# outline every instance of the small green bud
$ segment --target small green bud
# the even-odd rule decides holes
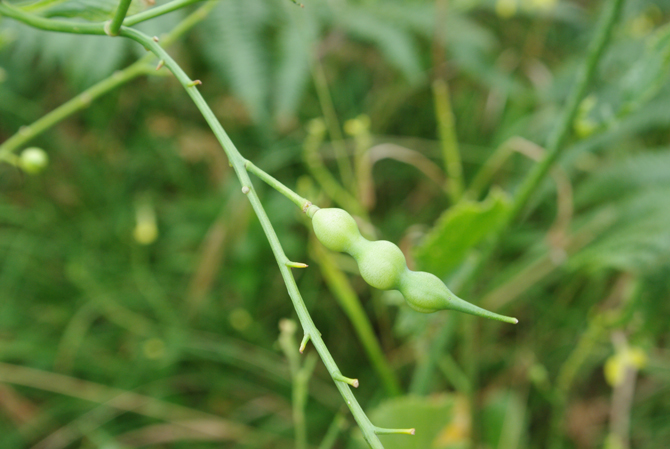
[[[32,174],[36,174],[44,170],[48,164],[48,154],[43,150],[36,147],[31,147],[22,151],[19,160],[19,166],[27,173]]]

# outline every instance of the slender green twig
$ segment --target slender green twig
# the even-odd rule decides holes
[[[316,356],[312,353],[302,364],[301,361],[299,351],[294,339],[296,328],[297,327],[294,321],[287,319],[282,319],[279,324],[280,334],[278,341],[281,348],[288,360],[292,381],[292,396],[293,416],[295,431],[295,449],[305,449],[307,446],[307,431],[305,415],[305,408],[308,396],[308,384],[314,369],[316,362]]]
[[[92,101],[121,85],[139,76],[153,71],[148,65],[153,56],[140,59],[125,69],[118,72],[89,88],[31,124],[23,127],[15,134],[0,145],[0,157],[4,158],[8,154],[20,148],[34,138],[53,126],[76,112],[88,107]]]
[[[313,78],[315,85],[317,95],[331,139],[340,175],[344,185],[350,189],[355,189],[353,172],[350,161],[348,157],[340,125],[332,100],[328,86],[326,75],[320,60],[318,56],[313,59],[312,70]]]
[[[555,129],[551,134],[546,145],[547,152],[544,159],[536,165],[522,183],[515,196],[511,210],[507,215],[493,236],[482,249],[474,269],[469,272],[463,283],[463,291],[472,288],[473,281],[478,278],[490,258],[498,246],[509,226],[517,219],[540,184],[564,148],[564,143],[570,135],[571,125],[578,110],[579,104],[595,74],[595,70],[607,44],[623,4],[625,0],[609,0],[589,49],[586,60],[579,70],[574,87],[570,94],[564,111]],[[442,352],[443,347],[436,347],[435,352]],[[438,345],[443,339],[437,338],[434,345]]]
[[[203,0],[173,0],[173,1],[157,7],[138,13],[126,18],[123,22],[123,26],[131,26],[177,10],[194,3],[205,1]]]
[[[348,384],[354,380],[343,377],[311,318],[298,289],[290,268],[296,265],[287,258],[271,223],[249,178],[247,171],[247,162],[241,155],[196,87],[200,83],[192,80],[158,43],[158,39],[154,39],[132,28],[121,27],[119,35],[134,40],[156,55],[175,76],[198,108],[222,146],[235,172],[243,187],[243,193],[246,194],[259,220],[277,261],[283,278],[306,337],[304,341],[311,340],[318,353],[362,431],[364,438],[373,449],[384,449],[376,434],[385,433],[409,433],[412,429],[381,429],[372,424],[353,394]],[[44,30],[85,34],[104,34],[103,24],[84,27],[78,22],[70,22],[47,19],[24,13],[0,2],[0,12],[15,19]],[[275,180],[270,175],[263,176],[264,180]],[[256,174],[263,172],[256,167]]]
[[[542,180],[546,177],[551,167],[565,148],[564,144],[571,134],[572,126],[582,100],[595,74],[597,66],[610,39],[614,27],[625,0],[610,0],[603,14],[594,39],[590,46],[586,60],[578,72],[574,86],[569,96],[563,113],[557,125],[547,140],[546,148],[547,152],[544,158],[539,164],[535,165],[529,174],[524,180],[515,195],[512,209],[505,224],[505,228],[519,216]]]
[[[23,127],[15,134],[0,145],[0,160],[12,162],[10,154],[23,146],[28,142],[53,126],[76,112],[86,108],[95,100],[101,96],[141,75],[154,72],[149,63],[156,57],[152,54],[148,54],[142,58],[124,69],[115,73],[91,87],[45,115],[30,125]],[[161,39],[162,46],[168,46],[205,17],[215,5],[214,1],[202,6],[184,19],[171,31]]]
[[[82,34],[105,35],[104,23],[95,23],[49,19],[28,13],[3,1],[0,1],[0,14],[14,19],[36,28],[48,31],[63,32],[77,34]]]
[[[131,4],[132,0],[120,0],[118,7],[112,20],[105,25],[105,32],[110,36],[118,36],[120,28],[128,12],[128,10]]]
[[[333,420],[326,433],[318,449],[332,449],[332,448],[337,440],[337,437],[339,433],[346,424],[346,422],[343,413],[338,413]]]
[[[400,384],[394,372],[386,359],[375,335],[374,330],[362,306],[359,298],[344,274],[338,269],[331,257],[324,249],[322,245],[314,245],[315,258],[319,261],[319,266],[329,288],[340,304],[349,319],[371,362],[378,374],[388,394],[395,396],[401,395]]]
[[[267,173],[259,168],[250,161],[246,159],[245,164],[246,169],[258,177],[266,183],[281,193],[289,199],[305,213],[307,209],[312,203],[299,195],[289,188]]]
[[[356,399],[347,383],[336,380],[341,374],[312,319],[305,305],[291,271],[288,265],[289,261],[285,254],[274,229],[264,209],[249,177],[247,171],[246,161],[241,155],[190,78],[159,44],[148,36],[134,29],[121,27],[121,35],[134,40],[158,56],[173,73],[185,89],[205,118],[225,151],[258,218],[277,261],[280,272],[283,278],[304,332],[310,339],[361,429],[365,439],[373,449],[379,449],[384,448],[376,435],[385,430],[374,427]]]
[[[456,133],[454,116],[452,110],[449,89],[447,83],[441,79],[436,79],[433,84],[433,91],[436,115],[443,157],[447,174],[449,175],[447,182],[449,196],[454,204],[460,200],[464,189],[463,171]]]

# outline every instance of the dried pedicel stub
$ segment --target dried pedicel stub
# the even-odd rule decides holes
[[[369,285],[382,290],[400,290],[410,307],[422,313],[430,313],[440,310],[448,309],[505,322],[517,324],[518,320],[491,312],[464,301],[451,292],[445,284],[435,275],[425,272],[416,272],[408,269],[404,255],[396,245],[387,241],[369,241],[362,236],[354,219],[348,212],[338,208],[330,208],[322,209],[312,206],[307,214],[312,218],[313,228],[317,238],[329,250],[349,253],[357,261],[361,275]]]

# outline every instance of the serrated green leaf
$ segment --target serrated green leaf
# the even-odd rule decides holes
[[[469,430],[469,412],[462,397],[444,394],[430,397],[405,396],[384,401],[369,414],[371,421],[379,427],[388,428],[415,428],[415,435],[380,435],[379,438],[386,449],[458,449],[466,447]],[[359,431],[350,445],[350,449],[362,449],[368,447],[361,436]]]
[[[492,190],[488,197],[482,202],[462,201],[446,211],[438,220],[421,245],[415,249],[415,258],[420,268],[442,277],[448,274],[464,260],[469,250],[480,242],[488,235],[497,228],[510,207],[510,197],[501,190]]]

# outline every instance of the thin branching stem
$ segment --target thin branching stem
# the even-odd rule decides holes
[[[25,12],[19,8],[10,5],[4,1],[0,1],[0,16],[4,16],[9,17],[24,23],[33,27],[47,31],[63,32],[77,34],[105,35],[104,23],[96,23],[60,20],[46,18]]]
[[[342,375],[325,344],[306,307],[299,291],[291,270],[287,265],[289,261],[285,254],[274,229],[264,209],[247,172],[247,161],[241,155],[190,78],[160,45],[147,35],[131,28],[121,27],[121,35],[134,40],[158,56],[178,79],[203,115],[226,153],[243,187],[243,191],[247,196],[259,220],[273,252],[278,263],[279,269],[304,331],[309,337],[362,431],[365,439],[373,449],[379,449],[384,448],[376,435],[381,430],[372,424],[356,399],[347,383],[334,380]]]
[[[173,0],[173,1],[157,7],[138,13],[126,18],[123,22],[123,26],[131,26],[180,9],[197,2],[201,2],[204,0]],[[215,3],[217,0],[210,0]]]
[[[105,29],[106,33],[110,36],[117,36],[127,14],[132,1],[133,0],[120,0],[120,1],[114,16],[108,24]]]
[[[305,305],[291,271],[291,263],[285,254],[274,229],[261,203],[247,172],[249,168],[248,162],[239,152],[198,90],[199,83],[192,81],[171,56],[158,44],[158,40],[131,28],[122,26],[119,31],[119,35],[134,40],[156,55],[177,78],[202,114],[223,148],[242,186],[242,191],[248,198],[259,220],[277,261],[282,276],[305,334],[313,344],[355,419],[362,431],[364,437],[372,449],[384,449],[376,434],[385,433],[409,432],[409,429],[394,430],[378,428],[372,424],[353,394],[348,384],[328,350]],[[4,15],[43,30],[81,34],[105,34],[104,24],[87,24],[43,18],[29,14],[0,1],[0,14]],[[303,199],[272,177],[253,165],[252,171],[281,192],[300,203]],[[65,115],[55,117],[63,119]],[[73,108],[71,113],[78,109]]]
[[[569,96],[564,110],[555,128],[548,138],[544,159],[534,167],[521,184],[514,197],[512,208],[494,235],[482,249],[475,266],[464,279],[462,291],[471,289],[475,280],[479,278],[483,270],[500,243],[503,237],[511,225],[523,212],[532,195],[538,188],[559,156],[565,148],[565,143],[571,134],[572,125],[581,102],[595,74],[597,66],[610,39],[614,27],[625,0],[609,0],[596,31],[595,36],[589,48],[586,59],[578,72],[574,86]],[[438,345],[443,339],[437,338],[433,346]],[[435,348],[435,352],[441,352],[443,348]],[[435,369],[435,365],[431,365],[430,370]],[[430,363],[432,359],[425,362]]]
[[[148,54],[123,70],[118,71],[87,89],[31,124],[23,127],[0,145],[0,160],[11,161],[11,153],[22,147],[31,140],[71,115],[88,107],[95,99],[142,75],[156,72],[149,63],[156,58],[153,54]],[[170,45],[205,17],[213,8],[216,2],[211,2],[202,6],[185,18],[171,31],[160,39],[164,47]]]

